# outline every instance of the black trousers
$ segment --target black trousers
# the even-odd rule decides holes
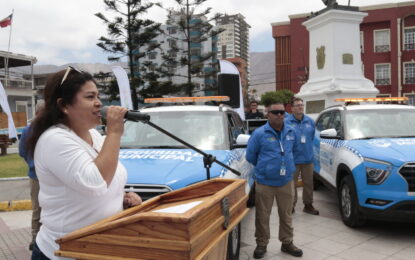
[[[50,260],[50,258],[49,258],[43,254],[41,250],[39,248],[36,243],[34,243],[31,259],[32,260]]]

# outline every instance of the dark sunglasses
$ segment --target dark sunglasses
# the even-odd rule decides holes
[[[72,70],[82,74],[83,72],[84,74],[84,72],[71,66],[67,66],[69,67],[67,68],[65,73],[61,81],[60,85],[61,87],[67,78],[69,74]]]
[[[284,115],[285,114],[285,110],[270,110],[269,113],[271,113],[275,115],[279,115],[277,114],[281,115]]]

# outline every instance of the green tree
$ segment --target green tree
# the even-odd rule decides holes
[[[114,100],[119,100],[120,98],[119,94],[119,90],[116,79],[115,78],[111,72],[101,72],[95,73],[93,76],[97,83],[97,86],[101,93],[105,95],[106,99],[110,102]]]
[[[221,15],[216,13],[212,18],[207,18],[211,11],[211,8],[202,9],[200,6],[208,0],[174,0],[178,8],[168,8],[167,26],[169,31],[165,33],[167,34],[170,48],[163,56],[164,75],[170,78],[175,77],[185,77],[187,82],[179,86],[188,96],[192,96],[195,85],[192,79],[196,77],[207,79],[210,84],[207,84],[206,89],[211,89],[216,87],[217,64],[216,51],[202,52],[202,44],[206,42],[210,39],[215,43],[217,35],[224,30],[216,30],[211,23],[217,20]],[[187,72],[184,74],[179,74],[182,67]],[[171,33],[176,30],[178,33]]]
[[[138,91],[139,95],[143,98],[152,98],[161,97],[167,95],[175,94],[180,91],[180,86],[175,85],[172,81],[168,80],[169,81],[160,81],[161,76],[160,71],[152,67],[151,61],[143,61],[144,64],[147,70],[143,76],[143,80],[147,83]]]
[[[261,101],[260,103],[266,107],[271,105],[272,103],[276,102],[280,102],[286,105],[287,104],[291,103],[292,97],[293,99],[294,94],[292,91],[283,89],[284,90],[280,90],[267,92],[261,95]]]
[[[115,17],[110,20],[101,13],[94,14],[99,18],[107,25],[108,37],[101,36],[97,45],[105,51],[113,55],[107,58],[110,61],[119,61],[122,57],[127,57],[130,71],[130,83],[132,99],[134,109],[138,109],[138,103],[137,90],[144,84],[142,72],[147,71],[146,64],[140,64],[140,59],[150,52],[160,47],[160,44],[152,41],[160,32],[160,24],[148,19],[139,19],[155,4],[144,0],[103,0],[107,9],[115,13]]]

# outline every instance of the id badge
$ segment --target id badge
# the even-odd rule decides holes
[[[286,169],[285,164],[282,164],[280,170],[280,176],[285,176],[286,174]]]
[[[301,143],[306,143],[306,136],[302,135],[301,138]]]

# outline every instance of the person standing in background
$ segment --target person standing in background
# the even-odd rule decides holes
[[[262,119],[264,118],[264,114],[258,110],[258,102],[256,101],[251,101],[250,104],[250,109],[248,113],[246,113],[245,118],[246,120],[251,119]]]
[[[292,102],[292,114],[285,119],[285,123],[295,129],[297,146],[298,149],[294,149],[294,159],[296,166],[296,171],[294,174],[294,185],[296,185],[300,174],[303,184],[303,195],[302,197],[304,205],[303,212],[314,215],[318,215],[319,211],[313,207],[313,144],[315,132],[315,126],[314,122],[311,118],[304,114],[304,107],[303,100],[299,98],[294,98]],[[297,200],[297,190],[295,187],[295,194],[292,212],[294,213]]]
[[[30,130],[30,124],[23,129],[19,142],[19,155],[24,159],[28,166],[28,174],[30,185],[30,192],[32,207],[32,219],[31,224],[32,240],[29,246],[29,250],[32,250],[36,237],[41,225],[40,221],[40,217],[41,209],[39,205],[38,195],[39,193],[39,182],[36,173],[33,159],[29,156],[26,150],[26,143]],[[43,103],[37,103],[35,110],[35,116],[37,116],[43,108]]]

